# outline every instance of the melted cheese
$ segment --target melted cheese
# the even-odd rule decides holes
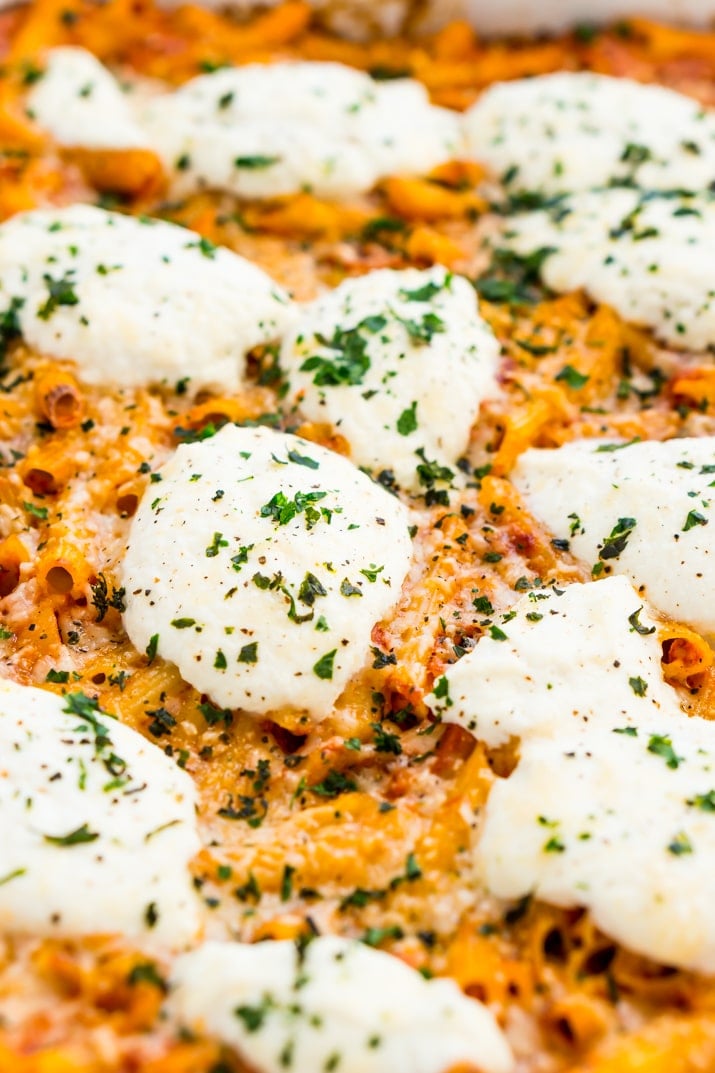
[[[647,189],[705,190],[715,177],[715,117],[690,98],[663,87],[583,72],[564,72],[499,84],[487,90],[465,115],[464,126],[469,152],[505,179],[511,191],[536,191],[549,195],[588,189],[626,181]]]
[[[325,717],[350,677],[367,660],[372,627],[396,604],[410,562],[407,509],[341,456],[294,436],[265,430],[227,426],[212,439],[180,448],[161,473],[162,481],[148,490],[133,521],[124,568],[127,608],[124,619],[129,636],[142,651],[156,635],[159,654],[176,663],[185,679],[221,706],[263,713],[286,707]]]
[[[588,907],[600,929],[627,947],[662,962],[706,972],[715,972],[715,920],[711,911],[715,890],[715,724],[683,714],[678,693],[663,681],[655,621],[626,578],[613,578],[585,585],[570,585],[562,595],[535,590],[497,623],[503,637],[486,636],[439,681],[430,702],[446,721],[461,723],[491,746],[519,739],[519,760],[510,777],[497,780],[487,802],[478,848],[480,865],[490,891],[506,899],[532,894],[555,905]]]
[[[548,287],[562,293],[582,287],[598,301],[610,304],[627,320],[652,328],[659,337],[673,346],[697,350],[715,343],[715,304],[711,282],[715,271],[715,206],[707,196],[692,197],[639,195],[636,191],[622,189],[576,195],[561,202],[551,211],[539,211],[512,218],[502,243],[521,255],[547,249],[554,251],[544,260],[540,274]]]
[[[443,1073],[461,1063],[484,1073],[506,1073],[514,1067],[509,1048],[491,1013],[477,1001],[465,997],[451,980],[427,980],[393,956],[337,937],[314,938],[301,952],[292,941],[266,942],[251,945],[209,943],[176,962],[169,1010],[183,1028],[209,1032],[230,1046],[259,1073],[279,1073],[288,1066],[299,1071],[338,1070],[342,1073]]]
[[[214,247],[185,229],[167,223],[137,219],[82,205],[63,209],[30,212],[11,219],[0,227],[0,275],[4,304],[15,307],[23,337],[33,347],[51,356],[75,361],[83,378],[90,384],[138,385],[154,382],[173,384],[179,379],[190,378],[191,391],[210,386],[232,392],[240,385],[246,351],[279,335],[293,314],[288,297],[259,269],[227,249]]]
[[[554,450],[530,449],[520,457],[511,476],[531,512],[551,529],[556,537],[570,541],[571,552],[592,565],[596,576],[606,573],[626,574],[650,602],[677,620],[687,622],[700,632],[715,637],[715,609],[703,595],[715,589],[715,437],[620,445],[595,441],[572,442]]]
[[[113,149],[149,147],[149,141],[135,121],[129,102],[112,74],[89,52],[80,48],[66,47],[51,50],[47,55],[44,73],[28,94],[26,100],[26,109],[29,115],[60,144],[66,146],[80,146],[97,149]]]
[[[93,707],[81,693],[64,699],[42,690],[0,681],[0,838],[2,842],[2,873],[0,877],[0,926],[4,931],[51,935],[116,933],[177,948],[196,938],[200,924],[199,907],[186,865],[199,849],[195,812],[196,791],[190,778],[157,748],[134,731]]]
[[[427,459],[452,468],[467,446],[471,428],[483,397],[496,393],[499,344],[479,314],[474,290],[464,278],[452,276],[439,267],[430,270],[376,271],[355,280],[348,280],[307,307],[283,346],[281,360],[298,406],[311,420],[332,422],[349,442],[354,462],[374,472],[391,470],[400,485],[416,491],[420,486],[419,467]]]
[[[267,198],[309,190],[320,196],[343,197],[370,189],[380,177],[391,173],[422,173],[460,153],[461,135],[456,115],[431,105],[424,87],[411,80],[377,83],[365,74],[339,64],[302,62],[258,64],[222,70],[193,80],[174,93],[151,102],[141,120],[155,148],[173,175],[173,192],[180,196],[202,188],[221,189],[243,197]]]

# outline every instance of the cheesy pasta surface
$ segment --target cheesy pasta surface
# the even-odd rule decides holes
[[[4,687],[0,720],[47,718],[50,774],[37,781],[48,811],[35,823],[21,755],[3,767],[0,836],[21,815],[22,838],[0,870],[0,1067],[24,1073],[237,1073],[397,1068],[407,1053],[424,1073],[690,1072],[715,1067],[715,1002],[705,880],[715,789],[708,762],[715,693],[709,614],[710,497],[715,478],[715,385],[708,311],[715,285],[706,253],[692,254],[712,213],[710,162],[715,95],[715,33],[688,32],[641,19],[546,40],[483,41],[465,24],[360,45],[331,35],[300,0],[243,20],[189,5],[166,11],[145,0],[40,0],[0,15],[0,654]],[[134,809],[146,823],[142,785],[171,800],[136,852],[148,889],[132,883],[131,930],[92,903],[90,928],[21,912],[11,884],[43,908],[59,881],[73,921],[106,831]],[[160,912],[168,884],[149,867],[181,823],[190,828],[171,864],[189,922],[173,936]],[[638,123],[657,83],[684,136]],[[555,137],[544,157],[518,133],[541,107]],[[593,182],[583,157],[563,159],[585,99],[592,113],[575,151],[600,154]],[[634,908],[624,876],[641,851],[649,871]],[[118,850],[101,862],[123,891],[127,866]],[[629,105],[609,128],[609,102],[624,91]],[[588,792],[596,804],[582,815],[568,801]],[[681,258],[694,285],[678,292]],[[136,752],[142,777],[126,770]]]

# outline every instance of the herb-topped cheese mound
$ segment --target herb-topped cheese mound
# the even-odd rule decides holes
[[[400,486],[413,491],[427,491],[435,470],[453,467],[465,449],[482,400],[498,391],[496,377],[500,348],[491,330],[479,314],[476,294],[468,281],[439,267],[428,270],[378,271],[345,282],[307,307],[283,345],[280,361],[292,388],[291,398],[311,420],[332,422],[349,442],[354,462],[377,473],[389,470]]]
[[[715,116],[689,97],[663,87],[585,72],[561,72],[554,74],[497,84],[486,91],[464,116],[464,130],[470,154],[490,166],[512,192],[526,191],[552,195],[616,184],[636,185],[644,189],[705,190],[715,178]]]
[[[643,442],[578,441],[553,450],[530,449],[520,457],[511,476],[531,512],[548,526],[558,539],[568,541],[572,552],[590,564],[595,578],[611,573],[625,574],[654,606],[706,634],[715,637],[715,524],[711,527],[715,502],[715,436]]]
[[[100,149],[150,148],[149,140],[135,120],[129,100],[112,74],[91,53],[82,48],[64,47],[50,50],[46,57],[45,67],[26,97],[26,112],[37,124],[63,146],[80,146]]]
[[[326,715],[350,678],[367,660],[372,627],[396,604],[411,558],[407,509],[338,454],[294,436],[267,430],[227,426],[212,439],[180,447],[146,494],[133,521],[123,571],[126,598],[125,627],[135,645],[175,662],[185,679],[221,706],[263,713],[286,708],[306,712],[317,720]]]
[[[127,386],[161,383],[172,385],[188,377],[190,390],[211,387],[233,392],[241,384],[247,350],[279,337],[293,314],[288,296],[260,269],[229,250],[216,247],[194,232],[160,221],[125,216],[82,205],[62,209],[27,212],[0,225],[0,306],[4,312],[5,332],[16,329],[30,346],[55,358],[73,360],[87,383]]]
[[[514,899],[529,895],[559,906],[589,908],[596,925],[627,948],[669,965],[710,973],[715,972],[715,871],[715,723],[684,714],[679,693],[663,680],[658,623],[626,578],[612,578],[551,592],[536,589],[498,620],[498,626],[438,681],[430,702],[445,721],[459,723],[491,747],[518,740],[518,762],[512,774],[495,782],[487,802],[477,851],[483,876],[494,895]]]
[[[3,680],[0,684],[0,838],[3,847],[0,880],[0,926],[4,931],[55,936],[117,933],[170,947],[181,947],[197,937],[200,926],[200,910],[187,867],[199,848],[195,811],[196,791],[191,778],[158,748],[102,710],[93,699],[80,692],[63,697]]]
[[[674,347],[701,350],[715,344],[715,301],[712,281],[715,277],[715,202],[710,194],[695,195],[642,193],[627,188],[570,195],[550,208],[511,217],[498,243],[522,257],[540,253],[541,278],[551,290],[567,293],[582,286],[596,301],[610,304],[625,319],[653,329],[657,337]]]
[[[406,79],[377,83],[366,74],[337,63],[281,62],[224,69],[195,79],[172,94],[156,98],[144,111],[140,122],[172,175],[172,192],[179,197],[200,189],[221,189],[243,197],[268,198],[309,190],[319,196],[340,198],[368,190],[383,176],[400,173],[421,173],[462,154],[461,130],[456,114],[432,105],[422,84]]]
[[[261,942],[254,945],[208,943],[176,961],[169,1010],[181,1027],[200,1032],[207,1031],[235,1049],[240,1057],[261,1073],[279,1073],[288,1068],[305,1073],[323,1070],[345,1073],[443,1073],[458,1066],[488,1073],[508,1073],[514,1067],[510,1049],[492,1014],[480,1003],[465,996],[451,980],[428,980],[395,957],[334,936],[306,940]]]

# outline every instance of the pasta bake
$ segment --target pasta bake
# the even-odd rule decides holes
[[[0,1068],[25,1073],[616,1073],[688,1073],[715,1068],[715,673],[713,669],[715,457],[715,35],[636,18],[601,28],[583,24],[558,37],[482,40],[466,22],[361,43],[334,35],[301,0],[247,17],[136,0],[39,0],[0,14],[0,661]]]

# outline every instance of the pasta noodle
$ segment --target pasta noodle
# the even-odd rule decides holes
[[[494,81],[578,68],[657,81],[715,104],[715,33],[678,30],[640,18],[601,32],[582,30],[545,41],[486,42],[460,20],[432,34],[359,43],[334,37],[317,22],[306,3],[290,0],[246,20],[189,4],[162,9],[147,0],[37,0],[0,17],[0,218],[34,207],[85,201],[181,223],[211,243],[225,245],[258,264],[301,300],[372,269],[439,264],[472,278],[502,351],[499,394],[486,402],[452,478],[460,491],[449,501],[413,501],[415,559],[394,613],[374,627],[364,667],[323,722],[307,729],[299,713],[276,711],[261,719],[217,707],[149,647],[139,652],[123,632],[121,570],[129,523],[145,493],[161,492],[161,467],[180,444],[208,438],[225,423],[282,427],[349,457],[349,444],[340,427],[284,410],[285,386],[275,347],[257,347],[248,357],[245,384],[236,394],[191,393],[188,382],[123,390],[85,385],[74,365],[32,352],[3,320],[0,384],[0,650],[5,676],[58,693],[79,689],[174,760],[196,784],[204,846],[191,865],[194,885],[220,930],[246,941],[306,936],[316,930],[355,937],[392,953],[426,974],[451,976],[471,997],[487,1002],[520,1043],[520,1068],[548,1073],[696,1073],[715,1064],[712,980],[630,954],[609,940],[581,909],[557,909],[528,898],[509,906],[485,893],[474,862],[475,833],[493,786],[518,763],[518,742],[491,750],[464,729],[435,721],[424,699],[436,683],[525,592],[590,579],[591,573],[526,508],[508,475],[529,447],[556,447],[573,439],[661,440],[714,433],[715,375],[705,361],[661,349],[650,335],[579,291],[559,297],[545,293],[532,266],[485,253],[485,239],[499,223],[485,169],[475,162],[455,159],[424,175],[390,175],[366,194],[336,203],[304,190],[292,196],[252,201],[204,190],[180,201],[167,199],[164,169],[152,150],[57,147],[24,112],[24,97],[54,45],[82,46],[126,77],[177,85],[227,64],[298,58],[345,63],[387,80],[407,74],[422,81],[437,104],[463,111]],[[0,1068],[26,1073],[245,1073],[237,1058],[209,1038],[176,1038],[160,1016],[168,966],[116,938],[100,936],[79,941],[9,938],[0,951],[0,993],[26,1012],[0,1021]],[[681,690],[694,716],[714,717],[715,673],[709,642],[682,623],[661,619],[659,630],[665,680]],[[388,470],[379,479],[393,491]]]

